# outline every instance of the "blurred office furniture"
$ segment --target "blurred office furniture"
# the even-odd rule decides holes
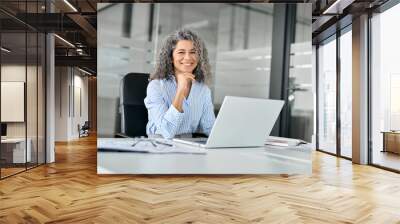
[[[85,122],[81,127],[78,123],[78,128],[79,138],[83,137],[87,137],[89,134],[90,124],[89,126],[89,121],[85,121]]]
[[[7,137],[7,123],[1,123],[1,154],[0,152],[1,158],[0,157],[2,167],[14,167],[19,164],[21,164],[25,166],[25,162],[31,162],[31,149],[32,141],[29,137],[28,139],[18,137],[17,138],[13,137]],[[25,142],[27,142],[27,147],[25,147]]]
[[[121,132],[118,136],[130,137],[141,136],[146,136],[146,127],[148,120],[148,113],[144,103],[144,99],[146,96],[147,85],[148,85],[149,74],[143,73],[129,73],[124,76],[121,83],[120,102],[121,126]]]
[[[31,151],[32,141],[30,138],[24,139],[26,138],[7,138],[5,139],[1,139],[1,158],[3,167],[13,167],[19,164],[25,165],[26,162],[31,162],[31,158],[32,156]],[[25,142],[27,145],[27,147],[25,147]]]
[[[400,154],[400,131],[383,131],[383,151],[381,152],[390,152],[398,154]]]

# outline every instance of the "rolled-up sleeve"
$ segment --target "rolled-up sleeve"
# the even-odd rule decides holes
[[[208,136],[209,136],[210,133],[212,128],[215,121],[214,107],[212,101],[211,92],[209,88],[207,87],[206,86],[204,97],[204,102],[203,113],[200,120],[200,131]]]
[[[147,134],[161,134],[165,138],[173,138],[182,122],[185,114],[178,111],[172,104],[168,107],[162,95],[162,89],[161,84],[159,80],[152,80],[149,84],[147,88],[147,95],[144,101],[146,107],[148,111],[149,122],[147,126]]]

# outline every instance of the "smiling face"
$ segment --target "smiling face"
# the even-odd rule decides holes
[[[178,41],[175,48],[173,52],[173,64],[174,66],[175,74],[180,73],[193,73],[193,72],[196,67],[198,63],[198,57],[192,41],[188,40],[181,40],[179,41]]]

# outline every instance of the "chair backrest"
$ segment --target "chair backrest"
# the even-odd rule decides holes
[[[90,128],[90,127],[89,123],[90,125],[89,121],[85,121],[85,122],[82,126],[81,128],[85,130],[91,129]]]
[[[146,127],[148,120],[148,116],[147,109],[144,103],[144,99],[146,96],[146,92],[147,86],[149,82],[149,74],[141,73],[129,73],[124,76],[121,85],[120,105],[121,119],[121,132],[126,135],[131,137],[140,136],[146,136]]]

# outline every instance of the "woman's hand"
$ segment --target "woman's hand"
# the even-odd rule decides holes
[[[189,94],[192,82],[195,81],[195,76],[192,74],[188,72],[184,73],[180,73],[176,74],[177,86],[177,93],[182,93],[186,98]]]
[[[175,74],[177,83],[177,91],[172,104],[179,112],[183,112],[182,104],[184,99],[187,98],[190,92],[192,82],[195,80],[195,76],[192,74],[188,72],[184,72],[182,73],[177,73]]]

